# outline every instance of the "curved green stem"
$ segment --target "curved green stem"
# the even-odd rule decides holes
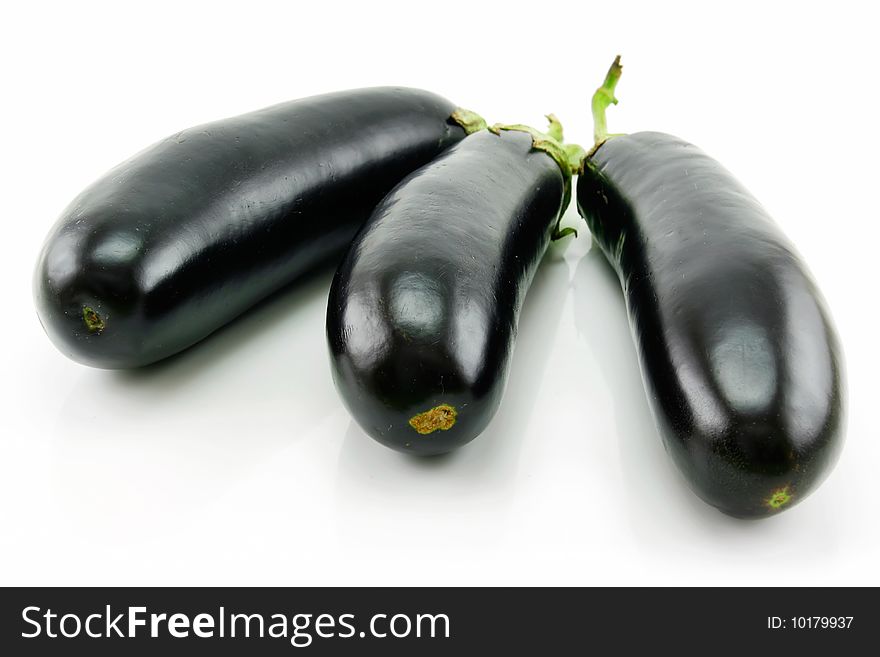
[[[609,106],[618,102],[614,94],[616,86],[622,73],[622,67],[619,54],[607,72],[604,82],[596,91],[592,98],[592,112],[594,123],[594,148],[598,146],[608,138],[606,111]]]

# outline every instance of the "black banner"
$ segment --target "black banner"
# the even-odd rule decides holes
[[[199,588],[27,588],[2,590],[0,649],[6,655],[86,653],[92,655],[230,655],[339,654],[440,655],[511,651],[515,654],[586,654],[595,649],[611,655],[650,648],[682,654],[726,654],[741,649],[753,654],[783,654],[788,650],[846,654],[868,644],[879,619],[874,589],[811,588],[807,589],[603,588],[473,588]]]

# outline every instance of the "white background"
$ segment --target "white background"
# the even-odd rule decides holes
[[[880,261],[877,68],[880,52],[870,3],[710,3],[557,2],[517,8],[514,2],[266,3],[251,0],[237,5],[151,2],[133,9],[126,3],[18,3],[1,16],[3,212],[0,262],[2,378],[0,437],[0,584],[389,584],[880,584],[878,381],[878,265]],[[553,245],[527,297],[506,395],[496,419],[480,438],[447,458],[412,460],[371,441],[353,424],[334,392],[323,338],[328,274],[286,293],[179,357],[139,372],[96,371],[66,360],[45,337],[33,312],[30,275],[43,238],[70,198],[109,168],[151,142],[192,125],[305,95],[361,86],[395,84],[429,88],[496,121],[541,124],[544,112],[557,112],[574,142],[591,140],[588,99],[618,52],[626,67],[609,120],[611,132],[667,131],[695,142],[734,171],[773,214],[807,260],[829,302],[846,350],[850,386],[848,440],[838,467],[822,487],[802,504],[770,520],[745,522],[727,518],[694,497],[666,456],[650,419],[618,283],[583,231],[579,240]],[[566,222],[580,225],[572,208]]]

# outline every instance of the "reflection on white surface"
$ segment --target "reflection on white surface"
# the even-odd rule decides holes
[[[595,372],[587,380],[591,384],[590,405],[595,415],[596,434],[591,439],[602,443],[604,451],[593,456],[604,462],[614,464],[616,478],[606,482],[606,486],[615,492],[614,503],[620,518],[634,534],[640,544],[664,548],[693,521],[695,516],[716,525],[716,513],[694,497],[666,454],[652,417],[642,380],[635,346],[632,338],[623,296],[617,276],[596,247],[579,259],[573,278],[574,320],[579,337],[587,352],[585,362],[593,365]]]
[[[416,461],[369,440],[352,422],[335,393],[329,371],[324,328],[329,272],[274,300],[184,354],[139,373],[105,372],[74,365],[55,352],[34,318],[28,330],[16,326],[15,350],[8,350],[5,423],[0,442],[0,489],[2,582],[12,584],[431,584],[804,583],[805,572],[817,582],[849,573],[865,582],[865,555],[873,555],[876,542],[864,521],[872,500],[853,497],[842,513],[839,502],[859,481],[838,471],[811,500],[770,522],[741,523],[721,515],[691,494],[665,453],[650,417],[618,282],[599,254],[586,254],[589,238],[556,245],[538,273],[523,308],[507,389],[498,413],[483,435],[450,456]],[[30,303],[24,283],[10,295],[15,303]]]
[[[118,549],[132,542],[147,543],[156,535],[190,531],[194,518],[228,495],[255,470],[304,439],[335,411],[339,402],[332,393],[322,321],[331,272],[326,271],[277,296],[182,354],[140,370],[110,372],[71,364],[41,341],[40,348],[47,357],[47,365],[70,377],[56,413],[49,415],[47,435],[54,441],[50,459],[43,464],[51,476],[50,490],[58,497],[49,518],[60,527],[80,534],[85,541]]]
[[[589,349],[590,359],[599,369],[594,375],[585,377],[595,388],[591,403],[600,430],[594,439],[608,442],[615,451],[600,455],[606,465],[614,462],[618,479],[607,484],[614,492],[613,501],[641,555],[652,554],[670,562],[698,560],[706,553],[717,559],[740,561],[747,555],[757,555],[763,549],[774,552],[774,541],[798,539],[782,538],[788,532],[799,533],[806,541],[809,529],[796,521],[804,507],[798,507],[770,522],[744,522],[727,517],[703,502],[691,491],[665,451],[654,423],[642,381],[636,350],[632,340],[624,301],[617,277],[596,247],[579,260],[573,279],[574,316],[579,335]],[[808,549],[819,555],[832,551],[838,539],[834,535],[826,533],[812,539]],[[606,403],[597,403],[600,394]],[[823,522],[834,522],[824,515]]]
[[[340,540],[373,542],[379,545],[390,535],[394,535],[398,549],[436,550],[440,545],[487,547],[504,540],[511,508],[521,494],[516,488],[522,477],[520,465],[527,440],[536,438],[532,412],[550,373],[552,342],[547,336],[559,327],[568,287],[569,267],[562,258],[550,255],[536,275],[520,316],[519,335],[510,368],[508,382],[499,410],[486,430],[466,447],[444,456],[420,459],[397,453],[373,441],[351,421],[339,457],[336,511]],[[457,329],[466,331],[457,342],[469,338],[469,315],[465,313]],[[377,514],[376,509],[387,509],[389,514]]]

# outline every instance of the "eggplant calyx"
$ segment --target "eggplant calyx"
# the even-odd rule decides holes
[[[555,240],[577,232],[573,229],[560,229],[560,223],[563,215],[569,204],[571,196],[571,182],[572,176],[581,172],[586,155],[584,149],[576,144],[564,144],[563,130],[561,122],[553,113],[546,115],[549,123],[547,131],[542,132],[530,126],[522,124],[495,124],[488,129],[494,134],[499,135],[501,131],[515,131],[524,132],[530,135],[532,139],[532,149],[544,152],[554,160],[561,170],[564,184],[564,196],[552,237]]]
[[[450,120],[464,129],[466,136],[487,128],[488,125],[484,118],[475,112],[464,108],[458,107],[450,116]]]
[[[576,171],[580,164],[572,162],[568,151],[563,143],[562,125],[554,114],[549,114],[547,117],[549,124],[547,131],[542,132],[530,126],[522,124],[495,124],[489,127],[489,131],[497,135],[502,131],[516,131],[528,133],[532,138],[532,148],[546,153],[557,163],[566,179],[570,179],[572,173]]]

